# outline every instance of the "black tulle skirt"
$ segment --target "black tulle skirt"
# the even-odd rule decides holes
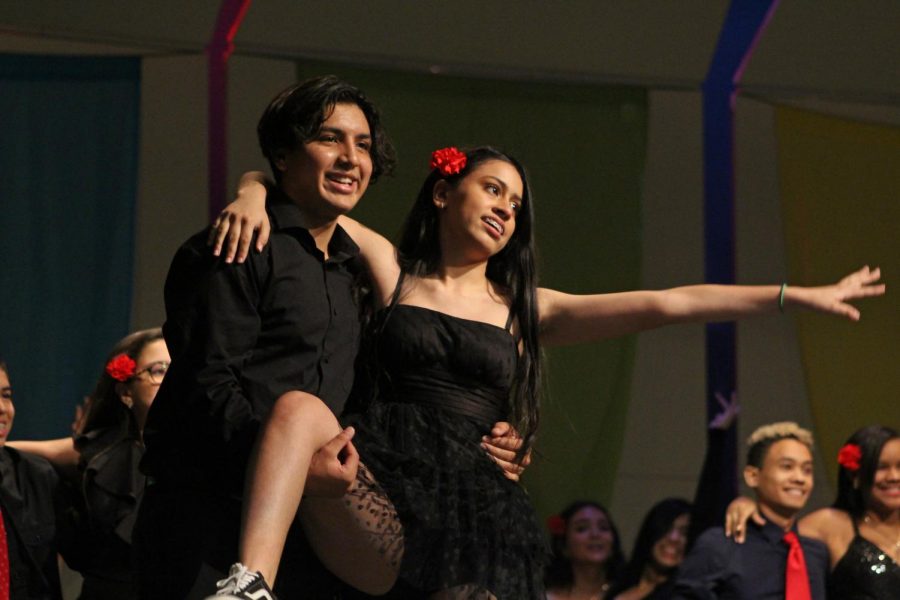
[[[479,443],[490,427],[453,412],[419,404],[375,401],[365,413],[347,419],[358,430],[354,440],[364,464],[394,507],[403,527],[404,548],[400,571],[403,587],[421,591],[423,596],[445,590],[450,598],[544,599],[542,576],[548,553],[545,538],[527,494],[521,485],[506,478],[498,465],[488,458]]]

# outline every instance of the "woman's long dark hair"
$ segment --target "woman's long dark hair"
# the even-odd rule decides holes
[[[850,470],[843,466],[839,467],[838,491],[833,507],[846,511],[855,519],[859,519],[863,517],[870,500],[871,492],[881,453],[886,443],[900,436],[896,430],[880,425],[873,425],[863,428],[852,434],[846,443],[858,446],[861,451],[858,470]]]
[[[613,541],[611,554],[605,565],[606,582],[614,583],[619,579],[625,562],[618,531],[607,509],[599,503],[591,501],[576,501],[567,506],[559,515],[566,524],[566,532],[561,535],[554,534],[551,538],[552,557],[545,573],[545,586],[549,589],[570,589],[574,582],[571,561],[566,557],[564,552],[567,540],[569,520],[578,512],[587,507],[591,507],[600,511],[606,516],[613,534]]]
[[[620,582],[611,589],[607,597],[611,598],[622,591],[634,586],[640,581],[645,567],[653,561],[653,546],[668,533],[676,519],[683,514],[691,514],[691,504],[686,500],[679,498],[666,498],[653,506],[645,517],[637,536],[631,557],[625,568]]]
[[[436,183],[442,179],[454,187],[478,166],[490,160],[499,160],[512,165],[520,175],[523,186],[522,206],[517,214],[515,231],[504,248],[488,260],[486,273],[488,279],[500,289],[508,302],[522,348],[517,367],[517,384],[510,398],[507,413],[524,442],[520,457],[524,455],[533,442],[538,425],[541,383],[541,355],[538,337],[539,329],[536,296],[536,274],[533,226],[534,217],[532,196],[525,169],[514,157],[491,147],[479,147],[466,151],[467,161],[465,168],[457,174],[445,175],[434,169],[427,177],[404,224],[398,249],[398,258],[403,274],[420,278],[434,274],[440,266],[441,254],[438,229],[439,213],[433,201],[433,191]]]
[[[112,349],[106,359],[93,391],[89,397],[87,411],[82,428],[78,433],[85,434],[95,430],[115,427],[122,428],[123,432],[128,428],[133,428],[136,433],[137,426],[133,413],[121,401],[116,389],[119,382],[111,377],[106,371],[105,367],[109,360],[120,354],[125,354],[135,361],[147,345],[164,337],[160,328],[154,328],[134,332],[121,339]]]

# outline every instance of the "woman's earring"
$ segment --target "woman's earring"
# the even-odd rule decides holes
[[[129,390],[124,382],[117,382],[115,389],[120,401],[130,410],[132,409],[133,405],[133,399],[130,394]]]

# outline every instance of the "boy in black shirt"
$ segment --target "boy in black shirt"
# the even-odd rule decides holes
[[[215,258],[207,246],[207,233],[196,234],[179,249],[170,269],[165,290],[167,317],[163,330],[173,361],[151,410],[144,434],[147,451],[142,466],[149,480],[135,532],[142,599],[204,598],[237,559],[242,494],[246,468],[256,434],[280,395],[295,389],[320,397],[335,414],[341,414],[353,383],[353,365],[359,345],[358,281],[362,275],[357,246],[335,220],[353,208],[371,182],[391,170],[395,161],[375,108],[360,90],[330,75],[291,86],[272,101],[259,122],[258,133],[262,150],[270,162],[277,186],[266,205],[273,232],[267,246],[238,265]],[[334,598],[340,586],[312,554],[296,523],[287,539],[275,592],[286,598]],[[358,461],[346,430],[316,454],[306,492],[341,495],[355,478]]]
[[[794,590],[802,588],[801,593],[813,600],[824,600],[828,564],[827,549],[818,541],[796,535],[796,521],[799,513],[805,505],[813,486],[812,435],[792,422],[770,424],[758,429],[748,439],[749,450],[744,475],[745,481],[755,492],[759,509],[768,522],[761,526],[750,520],[746,540],[742,545],[725,536],[722,527],[711,528],[699,537],[694,547],[681,565],[674,593],[674,598],[711,599],[793,599]]]
[[[288,88],[269,105],[258,126],[260,142],[276,176],[279,190],[268,207],[274,230],[270,244],[243,264],[228,264],[211,256],[205,231],[192,237],[177,252],[167,278],[165,292],[167,319],[163,329],[172,357],[171,367],[150,412],[144,435],[147,451],[142,467],[150,479],[135,533],[143,598],[203,598],[236,559],[244,478],[255,434],[277,398],[289,390],[302,390],[319,396],[339,415],[351,389],[359,336],[359,324],[354,282],[358,276],[357,247],[334,220],[354,207],[369,183],[393,167],[393,155],[374,107],[359,90],[334,77],[322,77]],[[279,587],[283,597],[333,597],[334,581],[312,556],[296,527],[289,540]],[[355,458],[347,431],[333,441],[322,466],[325,479],[345,489],[355,475]],[[349,451],[350,461],[337,456],[341,450]],[[304,151],[311,146],[319,153],[311,156]]]

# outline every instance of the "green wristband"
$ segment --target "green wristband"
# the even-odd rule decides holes
[[[782,283],[780,290],[778,305],[780,313],[784,313],[784,308],[785,292],[787,287],[787,283]]]

